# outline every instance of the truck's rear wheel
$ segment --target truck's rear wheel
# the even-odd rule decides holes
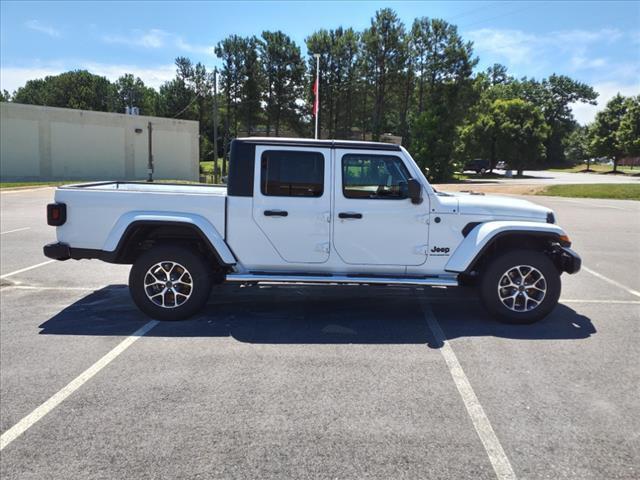
[[[138,308],[150,317],[160,320],[179,320],[187,318],[198,312],[205,305],[211,290],[211,275],[206,265],[206,260],[187,248],[167,245],[156,247],[142,254],[135,262],[130,272],[129,285],[131,295]]]
[[[483,273],[480,285],[481,300],[488,311],[501,321],[508,323],[522,324],[533,323],[546,317],[553,309],[557,305],[561,290],[560,274],[550,258],[542,252],[521,249],[510,251],[494,259],[488,266]]]

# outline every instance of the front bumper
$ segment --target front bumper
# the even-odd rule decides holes
[[[558,245],[553,249],[553,256],[556,264],[561,271],[571,274],[577,273],[581,267],[581,257],[574,251],[571,248]]]
[[[43,248],[44,255],[49,258],[62,261],[70,259],[71,255],[69,246],[63,243],[57,242],[45,245]]]

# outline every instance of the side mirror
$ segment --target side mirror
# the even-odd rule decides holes
[[[423,200],[422,197],[422,186],[418,180],[411,177],[408,181],[408,195],[411,200],[412,204],[421,204]]]

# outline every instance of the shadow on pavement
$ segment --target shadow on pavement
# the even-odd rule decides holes
[[[454,290],[428,290],[392,287],[260,286],[241,287],[235,285],[218,287],[214,292],[204,311],[193,319],[179,322],[162,322],[145,335],[152,337],[231,337],[241,342],[279,344],[425,344],[435,348],[440,348],[428,327],[419,302],[420,295],[431,305],[448,339],[463,337],[486,336],[520,339],[585,339],[596,332],[590,320],[562,304],[545,320],[534,325],[514,326],[497,323],[486,314],[472,295]],[[133,305],[126,286],[112,285],[91,293],[40,325],[40,335],[78,335],[127,336],[150,320]]]
[[[497,322],[485,311],[478,302],[475,306],[453,303],[448,305],[439,304],[432,307],[445,335],[448,340],[467,337],[489,336],[503,338],[529,340],[571,340],[587,338],[596,333],[597,331],[591,319],[560,303],[547,318],[533,324],[525,325],[511,325]],[[440,348],[441,344],[429,344],[434,348]]]

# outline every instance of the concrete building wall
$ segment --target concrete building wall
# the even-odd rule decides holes
[[[0,107],[0,177],[4,180],[56,179],[65,180],[138,180],[147,178],[148,144],[148,123],[152,122],[152,142],[154,161],[154,179],[176,179],[197,181],[199,177],[199,131],[198,122],[163,118],[47,107],[1,102]]]

